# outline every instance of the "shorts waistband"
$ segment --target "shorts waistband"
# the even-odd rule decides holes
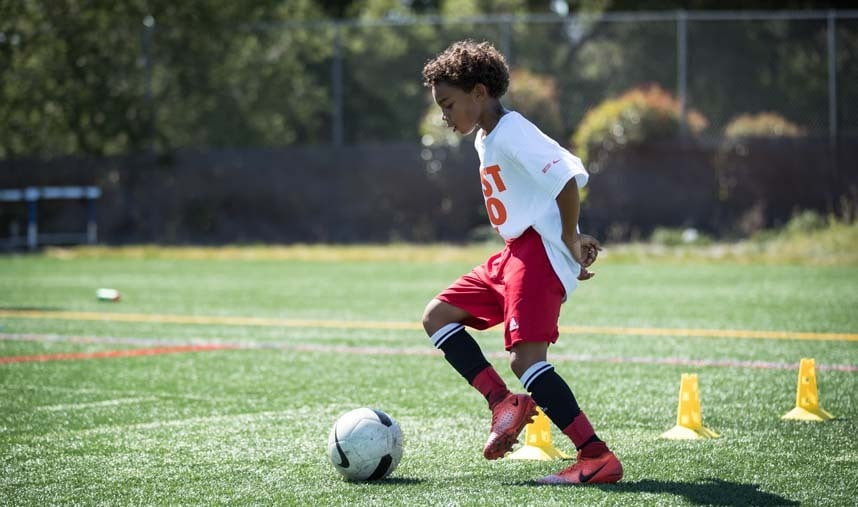
[[[511,246],[518,242],[525,241],[533,236],[539,236],[533,227],[529,227],[517,237],[509,240],[505,240],[506,246]]]

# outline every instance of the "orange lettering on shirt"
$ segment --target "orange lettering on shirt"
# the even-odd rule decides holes
[[[493,188],[491,184],[486,177],[485,169],[480,169],[480,178],[482,185],[483,189],[483,193],[485,197],[491,196],[493,192]]]
[[[500,192],[506,191],[506,188],[500,174],[501,169],[499,165],[492,165],[481,170],[481,175],[484,187],[484,193],[487,197],[492,194],[491,187],[488,183],[486,176],[490,175],[494,183],[494,187]],[[489,193],[485,193],[485,189],[488,184],[489,188]]]
[[[504,205],[499,199],[492,197],[486,198],[486,207],[490,222],[496,227],[498,227],[506,221],[507,213]]]
[[[486,207],[490,221],[495,228],[503,224],[507,218],[507,212],[503,203],[497,198],[492,196],[495,190],[502,192],[506,190],[505,185],[500,175],[500,165],[493,165],[488,167],[481,169],[480,174],[484,195],[486,198]]]

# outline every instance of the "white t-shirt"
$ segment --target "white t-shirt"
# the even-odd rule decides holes
[[[481,163],[480,174],[486,207],[491,223],[503,238],[508,241],[517,238],[530,226],[540,234],[549,260],[565,289],[567,297],[576,288],[580,267],[561,239],[562,224],[556,198],[569,180],[574,177],[579,188],[585,187],[589,177],[580,159],[565,149],[517,112],[511,111],[502,116],[492,132],[487,135],[481,128],[476,135],[475,146]]]

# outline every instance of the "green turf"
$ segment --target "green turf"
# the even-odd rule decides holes
[[[0,505],[88,504],[391,505],[853,505],[858,492],[858,372],[829,369],[858,366],[858,341],[782,340],[602,334],[565,334],[552,350],[558,371],[569,381],[596,428],[622,459],[627,473],[621,484],[596,487],[538,487],[529,481],[566,465],[560,462],[486,462],[480,455],[490,419],[483,400],[436,354],[418,324],[425,301],[472,265],[470,261],[351,260],[102,258],[33,255],[0,257],[0,310],[38,310],[36,317],[0,316],[0,357],[132,349],[164,344],[215,343],[241,345],[242,349],[117,358],[0,364]],[[597,278],[582,285],[564,308],[561,324],[624,327],[858,333],[858,268],[700,263],[636,263],[607,261],[597,265]],[[405,458],[389,480],[372,484],[343,483],[325,457],[326,436],[338,414],[359,406],[381,407],[401,423],[405,439]],[[698,372],[705,425],[723,435],[715,440],[680,442],[657,438],[674,424],[680,375]],[[334,327],[231,324],[192,324],[62,319],[51,315],[61,311],[127,314],[330,320]],[[803,356],[816,358],[822,406],[839,418],[827,423],[792,423],[779,418],[794,406],[798,362]],[[669,364],[690,360],[764,362],[773,368]],[[476,335],[487,352],[501,352],[502,337],[494,330]],[[407,329],[358,328],[347,324],[366,320],[413,324]],[[119,288],[124,298],[118,303],[97,302],[94,291],[100,287]],[[510,386],[519,386],[500,355],[490,357]],[[555,429],[555,445],[565,452],[574,452]]]

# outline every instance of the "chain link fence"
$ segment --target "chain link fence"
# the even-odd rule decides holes
[[[345,144],[407,142],[418,138],[419,123],[430,101],[419,80],[423,63],[455,39],[489,40],[505,53],[512,67],[547,76],[554,81],[564,124],[554,135],[568,139],[587,110],[601,101],[643,84],[656,84],[676,95],[686,109],[698,111],[710,122],[704,137],[717,140],[724,128],[737,115],[760,112],[777,112],[815,137],[858,134],[858,11],[759,11],[709,12],[677,11],[568,16],[544,15],[517,16],[501,15],[453,19],[434,17],[395,19],[272,23],[235,28],[229,41],[184,51],[180,28],[147,20],[142,37],[146,95],[153,113],[155,134],[165,146],[282,146],[300,144]],[[219,66],[202,66],[200,52],[209,55]]]
[[[709,125],[688,144],[681,129],[675,142],[631,150],[612,159],[593,181],[583,217],[588,230],[613,240],[647,235],[656,226],[695,227],[717,234],[747,233],[784,222],[797,207],[835,213],[844,198],[856,200],[858,191],[858,11],[694,12],[679,11],[568,16],[545,15],[295,22],[228,27],[228,34],[191,39],[181,27],[147,18],[139,35],[118,29],[104,39],[117,41],[117,50],[99,56],[116,64],[102,105],[107,122],[115,110],[129,117],[132,130],[84,128],[86,141],[116,146],[99,157],[68,156],[63,147],[79,145],[64,130],[63,108],[54,100],[38,106],[54,115],[43,130],[19,135],[13,127],[3,131],[20,146],[56,146],[48,162],[37,153],[0,160],[0,188],[60,185],[94,185],[103,189],[99,212],[99,237],[109,242],[360,241],[467,239],[487,222],[480,194],[469,190],[477,160],[466,139],[460,146],[429,147],[420,125],[437,110],[421,81],[422,65],[451,42],[465,38],[491,41],[506,55],[514,72],[508,104],[515,108],[525,84],[541,94],[539,106],[525,113],[566,147],[585,114],[601,102],[637,87],[654,84],[674,95],[685,112],[703,115]],[[739,115],[774,112],[802,129],[803,139],[752,146],[745,152],[723,152],[725,129]],[[21,230],[26,210],[0,210],[0,230]],[[32,70],[30,93],[50,96],[33,88],[51,82]],[[143,150],[125,149],[136,136],[144,138]],[[63,216],[45,209],[44,220],[62,222]],[[121,40],[136,51],[132,58],[119,50]],[[82,73],[87,59],[76,59]]]
[[[301,76],[285,76],[283,93],[298,93],[327,105],[295,140],[319,143],[348,144],[409,141],[416,138],[419,121],[428,104],[428,95],[420,85],[421,65],[451,41],[466,38],[491,41],[505,53],[512,66],[550,77],[556,82],[559,104],[564,116],[562,131],[554,133],[567,138],[588,109],[605,99],[644,84],[657,84],[675,94],[686,108],[701,112],[709,121],[706,137],[717,140],[730,120],[744,113],[777,112],[815,137],[858,134],[858,47],[858,11],[680,12],[609,14],[598,16],[494,16],[460,19],[427,18],[289,24],[249,28],[235,37],[261,37],[259,33],[269,34],[272,46],[260,48],[260,53],[277,51],[275,42],[290,44],[288,51],[306,55]],[[277,73],[277,61],[269,59],[254,68],[264,74]],[[316,51],[300,52],[300,40],[312,41]],[[317,88],[314,98],[306,88],[308,82]],[[277,105],[260,103],[260,108]]]

